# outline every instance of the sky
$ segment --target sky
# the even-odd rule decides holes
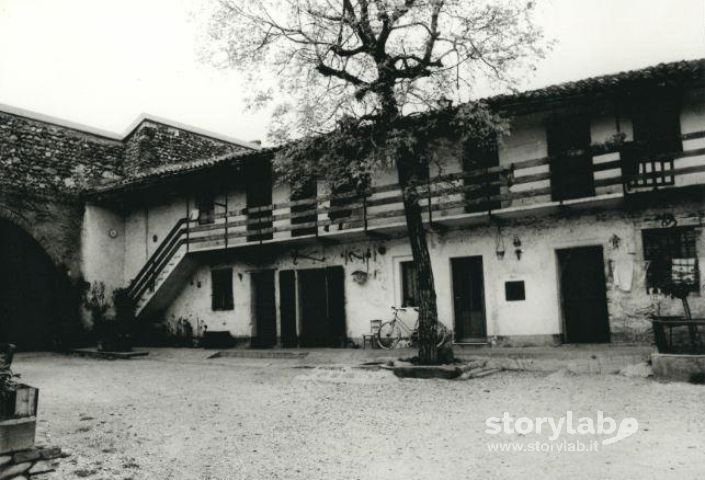
[[[0,103],[121,134],[143,112],[248,141],[265,138],[269,113],[247,111],[243,100],[250,92],[237,71],[218,69],[203,62],[198,52],[204,41],[204,17],[209,0],[0,0]],[[551,54],[537,65],[535,75],[526,77],[519,87],[525,89],[646,66],[662,62],[705,57],[705,0],[539,0],[541,7],[539,20],[547,36],[556,42]]]

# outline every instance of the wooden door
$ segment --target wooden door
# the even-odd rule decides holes
[[[280,311],[281,325],[281,336],[282,346],[291,348],[298,346],[297,329],[297,312],[295,271],[291,270],[279,272]]]
[[[345,347],[347,338],[346,329],[345,306],[344,277],[344,270],[342,266],[326,267],[327,301],[327,313],[329,325],[329,342],[331,346],[338,347]]]
[[[478,256],[455,258],[451,260],[453,288],[455,323],[454,327],[455,333],[455,340],[459,342],[470,342],[485,341],[487,334],[484,295],[484,283],[482,257]]]
[[[277,337],[275,294],[274,270],[265,270],[267,271],[255,272],[251,274],[253,294],[253,301],[255,321],[255,330],[252,340],[252,346],[260,348],[267,348],[275,346]]]
[[[346,336],[345,317],[344,272],[342,267],[330,267],[323,269],[315,269],[299,270],[298,275],[298,287],[301,323],[300,345],[306,347],[335,347],[344,346],[344,341]]]
[[[300,342],[302,347],[325,347],[329,346],[328,342],[329,334],[327,318],[326,281],[325,269],[311,269],[298,271],[299,287],[299,296],[301,320],[301,335]]]
[[[610,341],[610,333],[606,294],[603,253],[602,247],[597,246],[557,250],[560,274],[560,285],[562,309],[564,321],[564,338],[567,343],[606,343]]]

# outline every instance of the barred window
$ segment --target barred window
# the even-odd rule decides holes
[[[696,245],[697,241],[697,231],[692,227],[676,227],[672,228],[642,230],[642,234],[644,250],[644,259],[648,262],[646,280],[647,290],[656,289],[660,291],[667,291],[673,285],[683,285],[688,287],[689,291],[698,292],[700,287]]]
[[[234,306],[233,291],[233,273],[232,268],[223,268],[219,269],[215,269],[211,271],[212,299],[212,310],[216,311],[221,310],[233,310]]]
[[[412,261],[405,261],[400,264],[401,269],[402,289],[402,307],[415,307],[419,306],[419,291],[416,264]]]

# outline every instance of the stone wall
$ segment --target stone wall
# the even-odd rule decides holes
[[[35,239],[58,267],[63,268],[70,278],[78,278],[81,273],[81,265],[80,250],[76,247],[80,244],[81,236],[81,222],[84,207],[75,196],[56,194],[50,196],[4,188],[0,188],[0,219],[6,220],[25,231]]]
[[[204,159],[228,153],[247,150],[246,148],[221,140],[188,131],[150,120],[143,120],[125,140],[126,148],[126,155],[124,169],[125,175],[131,175],[143,172],[160,166],[184,161]]]
[[[32,449],[25,450],[3,455],[0,455],[0,479],[5,480],[22,480],[32,479],[36,480],[43,479],[55,478],[54,472],[58,463],[59,459],[65,457],[60,448],[56,447],[36,447]]]
[[[144,172],[161,165],[206,158],[226,153],[248,149],[239,143],[211,137],[207,132],[193,131],[147,119],[142,120],[132,132],[124,138],[109,133],[73,125],[54,119],[8,107],[0,113],[0,220],[8,222],[23,230],[36,240],[57,268],[59,281],[53,296],[67,300],[65,308],[57,308],[56,316],[61,320],[61,338],[75,340],[79,334],[78,309],[84,277],[90,280],[90,272],[84,268],[86,261],[95,263],[93,259],[82,259],[83,226],[85,209],[81,194],[86,188],[106,183]],[[92,226],[93,231],[107,237],[112,229],[102,223]],[[112,256],[111,260],[122,270],[122,261]],[[98,262],[91,271],[103,265]],[[113,212],[119,217],[121,212]]]
[[[118,140],[107,138],[73,129],[44,122],[9,113],[0,112],[0,188],[10,185],[27,191],[45,193],[68,192],[76,192],[82,187],[98,182],[115,179],[121,175],[125,146]]]

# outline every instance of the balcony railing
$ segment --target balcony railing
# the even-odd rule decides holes
[[[419,189],[424,223],[440,225],[450,220],[462,220],[544,205],[558,205],[663,189],[705,184],[705,143],[692,141],[705,138],[705,131],[682,135],[683,152],[639,158],[635,170],[633,162],[627,166],[619,153],[631,147],[633,143],[594,145],[588,153],[592,156],[592,178],[594,195],[557,202],[552,199],[556,181],[566,181],[565,177],[551,179],[551,157],[544,157],[470,171],[445,174],[430,178],[427,184]],[[329,237],[355,232],[372,234],[393,227],[403,228],[405,221],[401,192],[398,183],[373,187],[361,192],[351,192],[337,195],[327,194],[315,197],[215,214],[212,223],[200,224],[197,219],[180,219],[132,282],[130,290],[134,297],[139,297],[154,285],[156,278],[177,251],[183,247],[186,253],[282,241]],[[695,142],[695,148],[684,148]]]

